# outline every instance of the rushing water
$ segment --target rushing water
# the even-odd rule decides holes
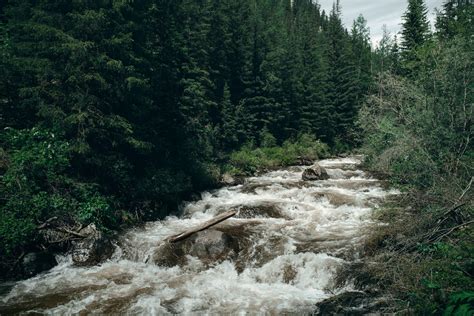
[[[307,182],[300,180],[304,167],[293,167],[247,179],[245,184],[203,193],[200,201],[185,204],[183,217],[171,217],[129,231],[119,239],[113,258],[99,266],[85,268],[73,266],[69,257],[62,257],[58,266],[44,274],[15,284],[11,291],[0,299],[0,313],[81,314],[246,314],[304,313],[313,311],[315,303],[352,288],[350,282],[340,289],[333,284],[337,269],[358,257],[357,249],[364,237],[364,228],[371,224],[370,213],[385,195],[394,193],[384,189],[380,181],[371,178],[356,167],[360,163],[359,156],[320,161],[330,175],[330,180]],[[165,238],[190,228],[228,210],[239,210],[238,215],[185,241],[171,245],[164,242]]]

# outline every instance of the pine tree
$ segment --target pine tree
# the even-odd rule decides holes
[[[228,58],[230,46],[231,36],[229,29],[229,23],[228,16],[226,11],[229,5],[227,1],[213,1],[213,10],[211,10],[210,24],[211,26],[208,33],[209,53],[209,69],[210,79],[213,85],[213,99],[218,104],[223,100],[224,94],[224,87],[229,78]],[[220,114],[222,109],[215,107],[211,109],[209,114],[214,125],[220,124],[221,118]]]
[[[380,72],[391,71],[393,64],[393,60],[392,52],[393,48],[396,44],[390,33],[387,29],[386,25],[383,25],[382,30],[383,34],[381,39],[378,43],[375,53],[376,62],[375,64],[376,68],[376,72]]]
[[[474,14],[474,3],[470,0],[447,0],[443,5],[443,10],[438,15],[436,21],[436,27],[438,35],[442,39],[450,39],[459,34],[466,36],[471,36],[474,32],[474,28],[472,18]]]
[[[354,21],[351,33],[351,48],[355,63],[355,67],[357,87],[357,106],[360,106],[364,98],[364,96],[368,94],[371,84],[372,74],[372,54],[370,40],[370,31],[367,25],[367,20],[360,14],[359,17]]]
[[[229,71],[229,88],[231,100],[233,104],[238,104],[243,97],[244,92],[247,86],[245,80],[249,78],[249,74],[251,70],[252,43],[250,33],[251,35],[251,1],[245,0],[235,0],[230,2],[226,12],[229,24],[228,29],[230,33],[229,52],[228,50],[227,59]]]
[[[402,37],[402,41],[401,46],[403,51],[410,52],[422,45],[426,40],[429,34],[429,26],[427,18],[427,9],[425,4],[423,0],[409,0],[407,10],[403,16],[402,31],[401,30]]]
[[[417,55],[417,49],[421,47],[429,37],[429,24],[427,18],[427,9],[424,0],[408,0],[408,8],[402,18],[403,19],[401,35],[402,35],[401,48],[403,63],[404,73],[408,75],[416,72],[419,64],[419,59]]]
[[[303,85],[303,99],[300,106],[299,130],[309,133],[315,134],[325,141],[330,141],[332,133],[330,124],[331,122],[332,110],[327,99],[328,79],[328,41],[322,30],[323,19],[318,6],[309,1],[302,1],[302,8],[298,16],[298,28],[297,33],[299,37],[298,41],[298,46],[301,51],[301,68],[299,71],[300,79]]]
[[[251,138],[254,140],[258,139],[261,130],[266,125],[271,131],[276,125],[280,116],[282,106],[279,102],[279,97],[282,92],[281,79],[277,73],[281,64],[283,53],[281,49],[281,39],[279,36],[283,30],[281,18],[277,24],[271,17],[283,13],[277,3],[266,1],[255,1],[251,14],[251,55],[250,70],[246,76],[246,89],[241,104],[249,115],[248,119],[249,121]]]
[[[340,15],[340,8],[339,3],[334,5],[329,18],[328,27],[328,33],[329,47],[328,51],[330,75],[329,74],[328,99],[332,104],[333,121],[330,125],[334,127],[335,133],[333,136],[344,142],[350,142],[349,130],[352,125],[356,115],[357,109],[357,102],[358,88],[356,80],[356,75],[353,56],[351,51],[350,38],[346,31],[343,27]]]

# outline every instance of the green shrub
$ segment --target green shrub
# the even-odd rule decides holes
[[[61,136],[50,131],[38,128],[33,128],[26,130],[19,130],[7,129],[3,135],[1,141],[5,148],[4,155],[5,164],[2,169],[0,187],[0,193],[3,198],[0,203],[0,256],[9,254],[36,241],[38,237],[37,225],[52,217],[56,217],[63,222],[80,222],[84,224],[95,223],[103,227],[116,225],[115,215],[108,200],[98,192],[96,185],[78,182],[68,173],[70,166],[70,146]]]
[[[239,151],[233,152],[230,156],[229,165],[224,169],[233,174],[240,174],[247,175],[252,174],[258,171],[268,170],[277,168],[281,166],[287,166],[297,164],[301,158],[315,160],[329,156],[329,147],[325,144],[317,140],[314,136],[306,134],[302,134],[295,141],[287,140],[280,146],[265,147],[259,148],[254,148],[253,144],[244,145]],[[269,133],[265,132],[266,137],[271,138],[267,135]]]
[[[372,168],[393,175],[394,180],[403,184],[409,183],[417,188],[428,188],[434,186],[438,178],[459,177],[469,182],[468,175],[474,173],[473,154],[471,135],[472,106],[474,99],[473,86],[467,78],[474,78],[473,53],[465,49],[463,41],[456,40],[430,49],[420,54],[421,62],[425,66],[415,79],[407,79],[388,74],[381,74],[377,89],[379,92],[369,97],[360,112],[358,122],[365,135],[364,147],[368,157],[367,161]]]
[[[419,53],[421,68],[412,78],[403,78],[389,74],[382,74],[378,81],[377,93],[369,97],[359,113],[359,125],[365,136],[364,149],[367,165],[374,170],[385,173],[406,192],[398,207],[393,210],[394,217],[381,218],[387,225],[376,229],[371,238],[382,242],[377,244],[379,257],[374,260],[381,269],[375,273],[389,293],[408,303],[416,314],[441,314],[444,310],[446,315],[472,315],[472,292],[466,292],[473,288],[472,273],[474,265],[473,232],[472,225],[458,225],[472,220],[473,212],[471,178],[474,171],[474,151],[472,145],[472,113],[474,101],[474,73],[472,49],[465,49],[463,41],[455,40],[451,42],[434,43]],[[434,243],[426,237],[442,233]],[[444,215],[449,210],[460,203],[463,207]],[[459,293],[453,295],[447,300],[450,293]]]
[[[260,134],[260,143],[261,147],[268,148],[272,147],[276,147],[277,143],[277,142],[276,138],[272,135],[266,127],[265,127]]]
[[[447,307],[443,314],[445,316],[465,316],[474,314],[474,292],[470,291],[465,291],[463,292],[456,293],[450,296],[449,302]]]

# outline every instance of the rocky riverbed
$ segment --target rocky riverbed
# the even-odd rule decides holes
[[[342,285],[334,283],[337,272],[359,258],[358,248],[364,240],[366,227],[373,224],[370,215],[384,197],[397,192],[387,190],[381,181],[372,178],[358,167],[361,157],[349,157],[319,161],[319,165],[325,169],[328,177],[323,180],[302,180],[302,174],[306,167],[296,166],[249,178],[242,184],[202,193],[201,200],[184,204],[182,217],[171,217],[130,230],[118,239],[111,258],[99,265],[88,267],[75,265],[71,256],[58,257],[59,265],[36,277],[9,285],[9,289],[0,299],[0,314],[20,313],[63,314],[208,314],[312,313],[315,309],[315,304],[353,290],[351,282]],[[238,210],[236,216],[178,243],[170,244],[165,239],[230,210]]]

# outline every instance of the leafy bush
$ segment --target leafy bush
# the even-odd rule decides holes
[[[456,293],[450,296],[448,307],[446,309],[443,314],[445,316],[455,316],[474,315],[474,292],[470,291],[471,292],[466,291],[462,292]]]
[[[380,220],[389,224],[375,228],[371,233],[371,246],[378,248],[375,253],[377,264],[371,276],[386,288],[388,292],[408,302],[417,314],[440,314],[446,309],[445,315],[469,315],[472,304],[472,293],[466,292],[473,288],[472,274],[474,258],[473,240],[474,234],[470,220],[474,214],[471,183],[474,166],[471,126],[474,100],[474,88],[472,84],[474,76],[473,51],[466,48],[467,42],[456,39],[450,42],[432,42],[419,51],[420,69],[411,79],[403,78],[389,74],[382,74],[379,81],[377,93],[369,97],[359,114],[359,124],[365,135],[364,148],[367,166],[376,171],[386,173],[392,181],[404,189],[406,194],[396,207],[390,207],[390,216],[379,211]],[[450,293],[465,293],[452,295],[448,303]],[[408,206],[400,210],[400,205]]]
[[[234,174],[252,174],[258,171],[273,169],[282,166],[286,166],[298,164],[300,159],[315,160],[329,156],[329,147],[325,144],[317,140],[314,136],[306,134],[302,134],[295,141],[287,140],[280,147],[276,146],[269,147],[255,148],[253,144],[248,144],[244,146],[238,151],[231,154],[230,159],[230,166],[226,167],[228,171]],[[269,139],[269,135],[265,136]]]
[[[57,217],[64,222],[80,222],[84,224],[95,223],[101,226],[111,227],[116,223],[112,208],[108,200],[98,192],[97,188],[94,184],[82,183],[74,179],[68,173],[70,165],[70,146],[61,136],[50,131],[38,128],[23,130],[6,129],[2,136],[2,143],[6,149],[4,153],[4,164],[2,170],[0,186],[0,191],[2,198],[0,206],[0,256],[10,254],[18,249],[29,245],[36,241],[38,237],[37,226],[49,218]]]
[[[438,43],[439,47],[431,47],[421,58],[425,67],[416,80],[410,80],[383,73],[379,81],[378,93],[368,98],[360,113],[358,122],[365,134],[365,149],[369,164],[375,169],[392,175],[394,180],[402,184],[409,183],[419,188],[429,188],[447,175],[463,178],[469,182],[467,175],[474,173],[474,166],[472,158],[473,150],[471,143],[471,128],[473,96],[473,87],[466,78],[474,78],[473,53],[465,49],[462,40],[446,44]]]
[[[266,127],[265,127],[260,134],[260,143],[261,147],[268,148],[272,147],[276,147],[277,143],[277,142],[276,138],[272,135]]]

